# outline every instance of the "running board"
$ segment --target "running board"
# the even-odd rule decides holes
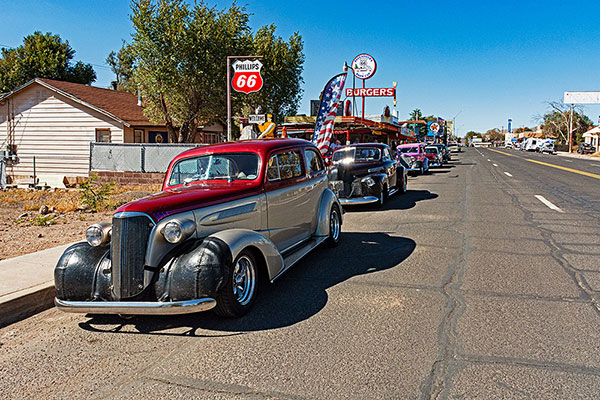
[[[314,237],[309,240],[292,252],[288,254],[284,257],[284,268],[270,281],[273,282],[310,252],[317,247],[326,240],[327,240],[328,236],[321,237]]]

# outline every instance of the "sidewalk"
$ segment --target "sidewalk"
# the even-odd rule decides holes
[[[593,157],[590,155],[584,155],[576,153],[571,153],[567,152],[557,151],[556,154],[557,155],[565,157],[577,158],[582,159],[592,160],[599,161],[600,163],[600,157]]]
[[[0,261],[0,327],[25,318],[36,313],[52,307],[55,294],[53,273],[56,263],[64,251],[71,244],[67,244],[38,252]]]

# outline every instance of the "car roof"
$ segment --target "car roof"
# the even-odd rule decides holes
[[[265,156],[272,151],[280,148],[297,147],[311,147],[317,149],[312,142],[303,139],[283,138],[276,138],[274,139],[256,139],[221,143],[197,147],[186,151],[178,155],[175,159],[176,160],[193,156],[209,154],[225,153],[250,152]]]

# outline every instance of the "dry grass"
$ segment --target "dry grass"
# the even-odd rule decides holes
[[[22,189],[11,189],[9,190],[0,191],[0,204],[17,208],[21,207],[25,211],[35,211],[39,210],[41,206],[45,205],[50,208],[53,207],[58,211],[67,212],[73,211],[82,205],[81,192],[77,189],[64,189],[44,190]],[[104,209],[113,209],[130,201],[143,197],[160,190],[161,185],[119,185],[112,188],[111,193],[106,202]]]
[[[591,154],[591,157],[596,157],[600,158],[600,151],[597,152],[593,154]]]

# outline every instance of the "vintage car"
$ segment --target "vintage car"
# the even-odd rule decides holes
[[[430,168],[431,167],[440,166],[442,166],[443,162],[443,156],[440,150],[437,146],[426,146],[425,151],[425,155],[428,159]]]
[[[386,144],[376,143],[363,143],[343,147],[335,151],[332,156],[332,165],[329,170],[329,177],[330,187],[336,194],[342,205],[352,205],[376,203],[380,207],[389,196],[399,191],[405,194],[407,187],[407,172],[403,165],[393,159],[391,149]]]
[[[426,144],[422,143],[416,143],[414,144],[406,144],[397,146],[397,154],[398,158],[402,157],[410,166],[408,172],[417,172],[422,175],[429,170],[429,164],[428,159],[425,155],[425,150]]]
[[[442,143],[435,143],[428,146],[432,146],[437,147],[442,157],[442,164],[447,163],[451,160],[451,158],[450,151],[447,146]]]
[[[169,165],[161,192],[123,206],[116,211],[111,223],[93,224],[86,232],[87,241],[73,245],[64,252],[55,267],[56,306],[63,311],[98,314],[183,314],[213,309],[219,316],[238,317],[248,312],[257,295],[259,279],[273,282],[304,256],[321,244],[335,246],[340,239],[342,209],[335,194],[328,188],[327,174],[318,149],[308,141],[297,139],[269,139],[220,144],[191,149],[175,157]]]

